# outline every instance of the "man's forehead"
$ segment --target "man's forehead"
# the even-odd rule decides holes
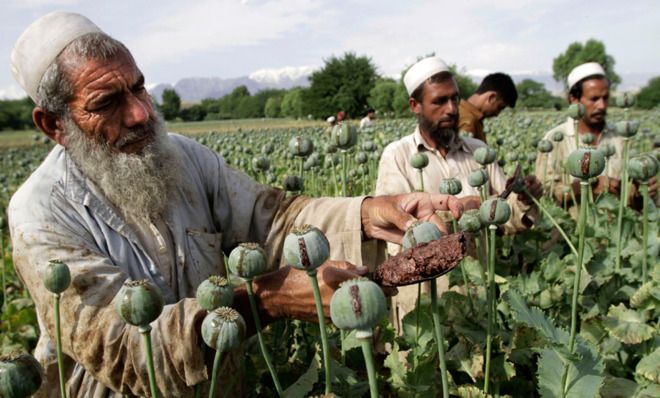
[[[452,96],[458,93],[458,86],[454,78],[450,77],[441,81],[434,82],[430,80],[425,81],[424,86],[424,97]]]
[[[609,80],[603,77],[595,77],[584,81],[582,84],[583,91],[587,89],[605,89],[609,91]]]
[[[66,73],[71,77],[74,87],[86,86],[90,84],[97,85],[105,83],[117,83],[125,81],[129,84],[133,84],[138,80],[143,79],[141,72],[130,55],[125,53],[120,53],[106,58],[84,57],[80,57],[74,62],[69,63],[66,69]]]

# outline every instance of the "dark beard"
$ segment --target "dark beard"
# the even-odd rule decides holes
[[[418,113],[418,122],[420,130],[428,135],[438,147],[449,148],[450,144],[455,138],[457,130],[457,117],[455,119],[452,127],[445,128],[440,126],[440,121],[432,121],[426,118],[422,115]]]

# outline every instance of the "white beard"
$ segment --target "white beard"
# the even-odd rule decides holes
[[[181,159],[177,148],[168,137],[162,118],[150,122],[148,126],[134,129],[120,139],[116,147],[136,140],[149,133],[154,137],[139,153],[129,154],[112,151],[105,140],[98,142],[88,137],[85,133],[68,115],[64,121],[68,140],[66,150],[83,174],[92,181],[129,222],[140,224],[147,222],[153,222],[163,217],[174,192],[183,180],[181,172]]]

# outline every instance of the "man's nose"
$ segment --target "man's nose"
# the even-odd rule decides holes
[[[133,95],[129,95],[126,104],[124,112],[124,125],[127,127],[132,127],[136,125],[144,124],[149,120],[150,116],[150,105],[139,98]]]

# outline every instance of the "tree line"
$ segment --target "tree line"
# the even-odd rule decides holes
[[[326,60],[323,67],[311,75],[309,87],[298,87],[286,90],[270,89],[251,94],[245,85],[237,87],[230,93],[218,99],[207,99],[195,104],[184,106],[175,90],[167,89],[163,91],[160,101],[154,98],[154,102],[166,120],[196,121],[253,118],[307,118],[323,119],[342,110],[351,118],[363,117],[368,108],[374,108],[381,116],[392,117],[408,117],[408,96],[401,79],[395,80],[378,74],[375,66],[369,57],[357,55],[349,52],[340,57],[332,57]],[[615,59],[606,52],[604,44],[597,40],[591,39],[583,43],[572,43],[553,60],[553,76],[558,81],[564,82],[571,69],[584,62],[599,62],[605,69],[613,89],[621,80],[614,70]],[[517,108],[538,109],[558,109],[566,105],[566,99],[555,96],[547,90],[542,83],[530,79],[526,79],[517,84],[519,96]],[[31,114],[34,103],[28,98],[17,100],[0,100],[0,130],[19,130],[33,127]],[[638,93],[636,106],[643,109],[649,109],[660,106],[660,76],[654,78]],[[477,84],[455,66],[451,66],[462,97],[467,98],[476,90]]]

